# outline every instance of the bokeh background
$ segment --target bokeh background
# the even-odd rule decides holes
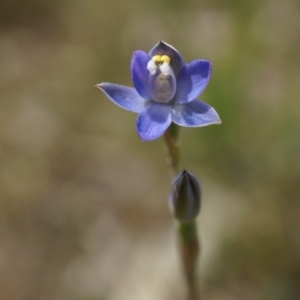
[[[124,299],[155,300],[183,299],[184,292],[176,246],[173,220],[169,213],[166,201],[172,176],[166,165],[166,154],[162,140],[146,143],[141,143],[134,129],[135,114],[129,113],[112,104],[93,85],[103,81],[131,85],[129,66],[132,52],[138,49],[148,51],[161,39],[175,46],[187,61],[201,57],[213,61],[213,76],[201,98],[216,108],[224,124],[194,129],[182,129],[182,165],[202,179],[203,203],[199,223],[202,246],[199,282],[205,300],[232,300],[241,299],[300,300],[300,2],[296,0],[223,0],[176,0],[94,1],[0,0],[0,292],[2,300],[69,300]]]

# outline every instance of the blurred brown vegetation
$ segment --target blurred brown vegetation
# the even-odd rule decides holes
[[[291,300],[300,298],[300,90],[300,4],[298,0],[237,1],[156,0],[126,1],[78,1],[0,0],[0,259],[0,298],[6,300],[159,299],[182,299],[184,292],[176,250],[173,226],[166,202],[171,176],[166,167],[162,141],[141,144],[134,130],[135,116],[113,105],[98,91],[93,88],[94,84],[104,81],[130,85],[129,63],[133,51],[139,49],[147,51],[160,39],[174,45],[187,61],[197,58],[204,58],[213,61],[213,77],[201,98],[215,107],[223,121],[222,126],[182,130],[182,166],[201,177],[204,194],[199,229],[203,245],[200,280],[204,299],[232,300],[241,299]]]

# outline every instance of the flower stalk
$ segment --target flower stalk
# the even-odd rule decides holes
[[[172,123],[169,128],[165,131],[164,136],[167,147],[167,150],[169,155],[169,159],[168,161],[172,168],[175,173],[178,171],[179,162],[180,158],[180,146],[179,137],[180,127],[174,123]]]
[[[198,289],[196,273],[197,267],[198,258],[200,253],[200,247],[197,232],[196,221],[186,223],[182,222],[178,222],[178,236],[181,258],[182,262],[182,266],[187,286],[187,300],[193,300],[200,299],[200,294],[198,293]]]

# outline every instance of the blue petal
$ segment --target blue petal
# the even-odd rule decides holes
[[[211,73],[212,65],[209,61],[203,60],[194,60],[183,67],[179,73],[177,77],[177,92],[175,96],[175,103],[186,103],[196,99],[200,95],[207,85],[209,81]]]
[[[146,53],[142,51],[135,51],[132,56],[130,70],[131,68],[131,75],[133,83],[137,91],[140,95],[142,97],[145,99],[150,100],[151,97],[149,92],[148,83],[149,72],[147,68],[147,65],[150,59],[149,55]]]
[[[172,46],[162,41],[161,41],[158,43],[150,50],[149,55],[151,57],[153,57],[155,55],[168,55],[170,58],[171,59],[171,63],[170,63],[173,69],[175,75],[177,75],[177,74],[184,65],[184,62],[181,56],[177,50]]]
[[[172,121],[177,124],[181,126],[190,127],[195,127],[206,126],[212,124],[221,124],[221,121],[216,111],[211,106],[204,102],[199,100],[195,100],[186,104],[180,105],[173,105],[172,110]]]
[[[171,113],[171,105],[162,104],[150,103],[138,116],[136,123],[136,129],[138,134],[143,141],[147,141],[154,140],[160,137],[166,130],[172,122]]]
[[[110,83],[100,83],[102,84],[97,84],[95,87],[99,89],[114,103],[123,108],[132,112],[138,113],[142,111],[144,108],[146,104],[146,100],[141,97],[134,88]]]

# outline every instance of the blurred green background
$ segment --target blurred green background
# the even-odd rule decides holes
[[[223,121],[222,125],[182,130],[182,165],[202,179],[203,203],[199,223],[202,246],[200,280],[204,299],[211,300],[261,299],[286,300],[300,299],[300,17],[300,2],[296,0],[241,0],[207,1],[188,0],[92,1],[0,0],[0,283],[1,299],[10,300],[36,299],[40,300],[151,299],[161,300],[182,299],[184,292],[176,246],[176,238],[166,201],[172,175],[166,166],[166,154],[162,140],[142,144],[134,130],[135,115],[112,105],[93,85],[103,81],[131,85],[129,67],[132,51],[139,50],[148,51],[161,39],[176,47],[187,61],[202,58],[213,61],[213,76],[201,99],[215,107]]]

